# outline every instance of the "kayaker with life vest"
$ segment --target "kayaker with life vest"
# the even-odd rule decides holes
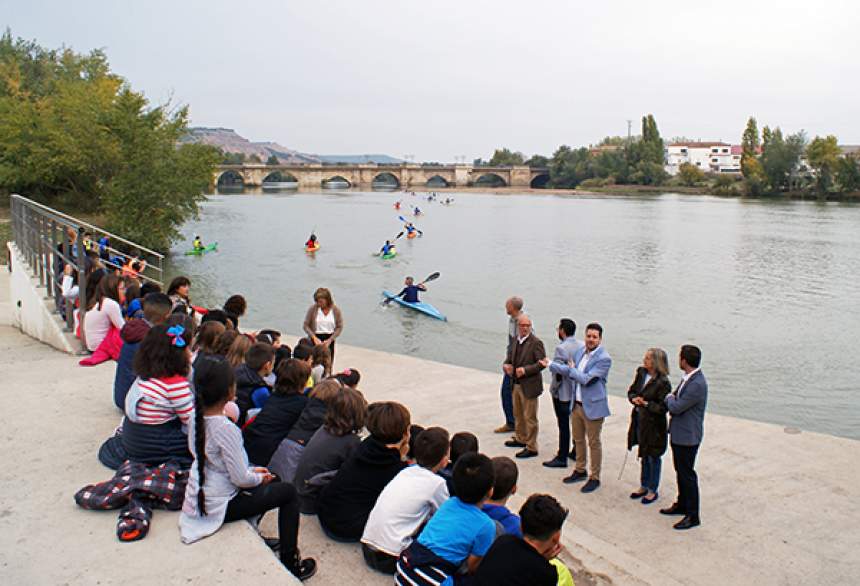
[[[385,256],[391,254],[395,251],[395,246],[389,241],[391,240],[387,240],[381,249],[380,254],[381,256]]]
[[[402,291],[395,296],[398,297],[402,297],[404,301],[411,303],[419,303],[419,291],[427,291],[426,286],[422,283],[415,285],[413,277],[410,276],[405,279],[405,285]]]
[[[396,210],[400,210],[401,206],[401,202],[399,201],[398,201],[394,203],[394,207]]]
[[[423,232],[415,227],[413,223],[407,222],[404,227],[408,238],[413,238],[417,235],[423,236]]]
[[[414,216],[420,216],[422,213],[420,209],[416,206],[414,209],[413,214],[414,212]]]
[[[309,238],[305,244],[306,249],[314,249],[319,246],[316,234],[312,232]]]
[[[196,235],[193,241],[193,249],[196,251],[201,251],[205,248],[203,243],[202,240],[199,235]]]

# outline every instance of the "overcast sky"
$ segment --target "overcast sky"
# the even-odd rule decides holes
[[[716,2],[617,0],[603,2],[443,0],[173,1],[168,2],[0,0],[0,22],[14,34],[53,48],[65,44],[80,52],[103,47],[114,70],[156,103],[169,98],[190,105],[193,125],[230,127],[251,140],[271,140],[301,151],[324,154],[384,153],[430,161],[452,161],[458,156],[488,158],[496,146],[549,155],[559,144],[586,145],[610,134],[626,134],[627,119],[634,119],[634,134],[643,114],[654,113],[662,135],[738,142],[748,115],[789,132],[804,129],[810,134],[837,134],[841,143],[860,143],[860,4],[855,0],[725,0]]]

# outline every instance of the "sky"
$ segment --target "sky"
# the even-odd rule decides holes
[[[273,141],[304,152],[323,154],[381,153],[423,161],[453,162],[458,159],[489,158],[495,148],[506,147],[526,153],[550,155],[559,145],[586,146],[608,135],[625,135],[629,119],[636,134],[642,116],[653,112],[662,136],[738,142],[749,115],[789,133],[804,129],[810,136],[835,134],[843,144],[860,144],[860,34],[860,2],[845,0],[730,0],[699,2],[608,0],[604,2],[477,0],[333,0],[228,2],[220,0],[77,1],[0,0],[0,26],[48,47],[68,46],[82,53],[98,48],[105,50],[113,69],[156,104],[169,100],[190,106],[192,125],[227,127],[254,141]]]

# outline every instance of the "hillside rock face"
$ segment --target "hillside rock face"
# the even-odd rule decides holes
[[[274,142],[252,142],[238,134],[232,129],[220,128],[194,127],[189,129],[188,134],[179,142],[205,144],[217,147],[226,153],[241,153],[248,157],[255,155],[259,158],[261,162],[266,162],[272,154],[283,164],[321,163],[321,158],[317,156],[299,152]]]

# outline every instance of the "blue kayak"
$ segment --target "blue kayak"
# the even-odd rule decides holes
[[[425,314],[436,319],[447,321],[447,318],[442,314],[433,306],[427,303],[422,302],[414,303],[408,302],[388,291],[383,291],[384,296],[401,305]]]

